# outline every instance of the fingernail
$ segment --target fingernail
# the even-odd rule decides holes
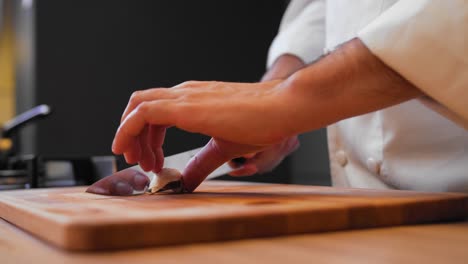
[[[116,150],[116,139],[115,136],[112,142],[111,148],[114,153]]]

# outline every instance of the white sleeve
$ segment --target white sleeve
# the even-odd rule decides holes
[[[468,1],[460,0],[422,0],[404,1],[400,0],[371,23],[359,32],[358,36],[370,50],[374,54],[384,62],[428,95],[464,120],[468,122]]]
[[[325,4],[323,0],[292,0],[287,9],[282,19],[278,35],[276,36],[271,45],[268,53],[267,68],[271,66],[280,55],[287,54],[291,54],[297,56],[306,63],[310,63],[323,53],[325,38]]]

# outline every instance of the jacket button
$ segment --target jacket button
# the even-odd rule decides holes
[[[346,154],[343,150],[340,150],[336,152],[336,159],[339,164],[343,167],[346,165],[348,160]]]
[[[381,173],[380,172],[381,162],[376,160],[377,159],[372,158],[368,158],[367,161],[367,167],[369,171],[377,175]]]

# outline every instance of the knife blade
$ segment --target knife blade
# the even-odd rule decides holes
[[[197,148],[191,150],[165,157],[164,162],[164,167],[176,169],[182,173],[188,163],[202,148]],[[228,173],[234,170],[226,163],[208,175],[206,179],[211,179]],[[143,170],[138,164],[130,168],[136,169],[147,174],[149,173],[143,171]]]
[[[156,179],[160,180],[161,177],[157,177],[153,172],[146,172],[138,165],[116,172],[92,184],[86,191],[92,193],[106,195],[115,195],[119,196],[124,195],[137,195],[145,193],[156,184]],[[178,170],[179,172],[183,172],[186,166],[189,162],[201,149],[201,148],[191,150],[173,155],[165,158],[164,167]],[[169,190],[183,190],[183,182],[181,179],[165,183],[157,182],[158,185],[162,184],[161,188],[157,188],[162,191]],[[207,179],[215,178],[230,172],[233,170],[228,164],[224,164],[208,175]]]
[[[188,163],[202,148],[197,148],[191,150],[180,153],[166,157],[165,156],[164,163],[164,168],[170,168],[175,169],[181,172],[183,172],[185,168]],[[150,180],[149,187],[145,190],[138,191],[134,191],[134,195],[141,194],[147,191],[147,189],[153,187],[156,177],[155,173],[151,172],[145,172],[139,165],[135,165],[129,169],[137,170],[142,173],[146,175]],[[207,176],[206,180],[218,177],[228,173],[234,170],[226,163],[225,163]],[[171,189],[169,185],[170,184],[174,185],[174,182],[169,182],[167,187],[163,187],[164,190]]]

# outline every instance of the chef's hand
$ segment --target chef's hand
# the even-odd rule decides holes
[[[289,119],[291,106],[294,102],[289,102],[283,91],[280,80],[259,83],[188,82],[169,89],[158,88],[140,91],[133,94],[122,117],[121,124],[115,136],[113,144],[113,153],[118,154],[123,154],[129,164],[139,163],[144,170],[160,171],[163,162],[162,147],[166,127],[175,126],[186,131],[208,135],[214,137],[197,156],[188,165],[183,174],[186,187],[190,191],[196,188],[209,173],[224,163],[232,159],[250,153],[255,153],[284,141],[296,133],[289,130],[293,126],[284,121]]]
[[[281,163],[284,158],[296,150],[300,146],[299,141],[296,135],[295,135],[277,144],[271,146],[260,152],[249,154],[243,156],[244,160],[240,163],[233,161],[229,162],[230,166],[235,169],[229,174],[232,176],[249,176],[254,174],[267,172],[272,170]],[[295,72],[299,70],[305,66],[305,63],[301,59],[294,55],[288,54],[284,54],[278,58],[262,78],[262,82],[280,79],[285,79]]]

